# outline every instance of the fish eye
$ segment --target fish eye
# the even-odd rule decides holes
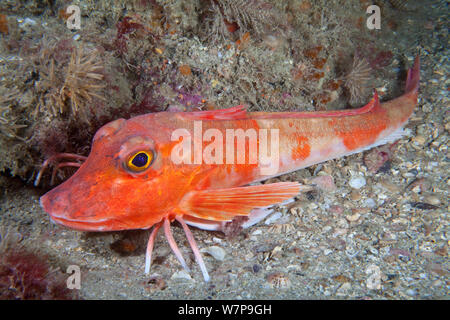
[[[143,171],[149,167],[153,161],[154,157],[153,152],[151,151],[138,151],[129,157],[127,162],[126,164],[128,169],[135,172],[139,172]]]

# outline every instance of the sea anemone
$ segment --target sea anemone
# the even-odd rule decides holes
[[[371,78],[371,72],[372,70],[368,62],[364,59],[355,54],[353,61],[352,67],[350,71],[344,78],[344,87],[348,90],[350,97],[350,104],[353,105],[360,103],[365,97],[367,93],[368,88],[367,83]]]
[[[100,94],[100,90],[106,86],[99,82],[105,78],[102,73],[103,67],[98,58],[98,53],[96,50],[88,51],[81,47],[76,47],[72,49],[71,56],[63,73],[59,65],[57,70],[57,62],[53,57],[49,57],[48,62],[42,64],[45,66],[40,72],[42,80],[40,84],[41,89],[48,88],[38,107],[39,111],[47,107],[54,117],[67,111],[76,116],[87,123],[92,112],[89,108],[94,98],[104,101],[104,97]]]

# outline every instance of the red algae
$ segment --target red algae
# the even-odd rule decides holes
[[[63,300],[74,299],[73,292],[67,288],[65,277],[59,272],[50,270],[50,265],[46,262],[47,257],[21,248],[9,248],[4,250],[0,256],[0,300],[6,300]]]
[[[393,57],[393,53],[390,51],[383,51],[378,53],[375,57],[369,60],[369,63],[372,69],[377,70],[375,69],[380,69],[389,65],[390,64]]]

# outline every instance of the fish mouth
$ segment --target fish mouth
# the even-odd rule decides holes
[[[112,231],[111,229],[107,228],[103,222],[78,221],[73,220],[54,216],[50,213],[49,212],[50,219],[54,222],[69,228],[81,231]]]

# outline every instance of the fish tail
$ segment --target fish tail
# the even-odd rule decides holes
[[[382,105],[388,113],[388,117],[390,121],[391,126],[398,128],[403,126],[407,121],[413,112],[417,103],[420,77],[420,63],[419,56],[417,56],[414,63],[413,67],[408,70],[405,89],[405,93],[401,96],[396,99],[387,102]]]

